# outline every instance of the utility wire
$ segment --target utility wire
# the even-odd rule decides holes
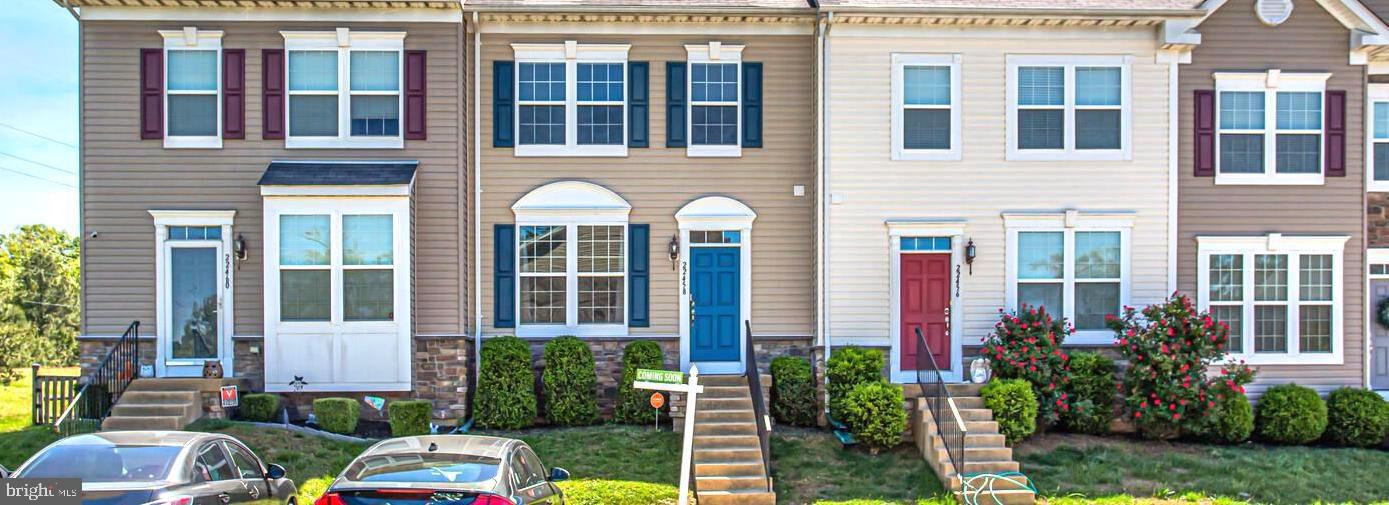
[[[0,127],[6,128],[12,130],[52,142],[78,150],[78,146],[64,141],[59,140],[24,129],[0,122]]]
[[[0,155],[1,155],[19,160],[51,169],[71,175],[77,175],[76,173],[70,170],[45,163],[25,158],[2,151],[0,151]]]
[[[12,169],[4,166],[0,166],[0,170],[20,175],[34,179],[75,189],[78,188],[74,185],[53,180],[32,174],[18,170]]]

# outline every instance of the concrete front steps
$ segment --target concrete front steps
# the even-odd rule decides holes
[[[102,423],[101,431],[146,430],[179,430],[203,416],[202,394],[212,380],[220,387],[221,379],[183,378],[141,378],[132,382],[113,408],[111,414]]]
[[[1007,447],[990,410],[985,407],[978,393],[982,386],[977,384],[948,384],[947,388],[954,399],[966,429],[963,474],[1017,472],[1021,466],[1013,459],[1012,449]],[[937,429],[928,404],[920,400],[919,388],[911,384],[906,391],[916,400],[912,406],[911,425],[915,443],[930,467],[953,492],[958,501],[963,501],[961,476],[957,473]],[[1025,486],[995,479],[990,490],[974,496],[976,503],[1001,503],[1005,505],[1030,505],[1035,503],[1035,494]]]
[[[702,375],[698,378],[705,389],[696,398],[693,456],[695,487],[699,505],[775,505],[775,494],[769,491],[770,478],[764,470],[756,420],[746,378],[742,376]]]

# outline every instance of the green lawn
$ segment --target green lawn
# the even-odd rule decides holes
[[[772,439],[774,482],[780,504],[855,505],[939,502],[949,503],[938,499],[944,492],[938,479],[912,446],[906,444],[873,456],[860,449],[844,450],[836,439],[827,432],[780,427]]]
[[[58,438],[51,428],[43,426],[32,426],[31,400],[32,378],[30,370],[23,370],[19,379],[6,386],[0,387],[0,464],[9,469],[14,469],[35,452]],[[42,373],[58,375],[78,375],[78,369],[74,367],[46,369]]]

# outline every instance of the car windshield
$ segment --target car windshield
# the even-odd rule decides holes
[[[176,446],[126,446],[104,445],[58,445],[43,451],[15,477],[30,478],[79,478],[84,482],[143,482],[164,480],[169,473],[170,467],[183,448]]]
[[[363,482],[437,483],[458,484],[479,483],[492,480],[497,476],[500,460],[482,456],[455,454],[389,454],[364,457],[354,462],[345,475],[349,480]]]

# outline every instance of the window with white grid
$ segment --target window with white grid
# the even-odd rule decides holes
[[[627,72],[627,57],[629,46],[618,44],[583,44],[567,42],[560,44],[514,44],[516,94],[517,156],[626,156]]]
[[[626,326],[626,226],[621,224],[572,224],[524,225],[518,227],[518,253],[520,280],[520,322],[523,326],[552,325],[559,334],[583,334],[585,326]]]
[[[1015,160],[1119,160],[1130,158],[1129,144],[1131,111],[1128,56],[1046,56],[1012,55],[1007,58],[1009,74],[1008,103],[1008,158]]]
[[[962,94],[960,88],[960,55],[908,54],[893,54],[892,89],[893,96],[892,157],[897,160],[960,160],[960,109],[958,103]]]
[[[406,32],[351,31],[344,28],[331,32],[282,32],[286,48],[287,125],[286,148],[404,148],[401,126],[404,37]]]
[[[165,125],[164,148],[218,148],[222,147],[221,67],[223,31],[201,30],[190,28],[183,30],[160,30],[164,40],[164,117]]]
[[[1323,139],[1325,82],[1329,74],[1294,74],[1272,71],[1256,73],[1216,73],[1217,184],[1320,184],[1323,180]]]
[[[1107,221],[1098,218],[1092,222],[1077,222],[1076,226],[1066,227],[1064,219],[1042,220],[1032,216],[1020,217],[1005,216],[1007,231],[1007,266],[1008,308],[1017,310],[1043,307],[1051,316],[1068,319],[1078,331],[1070,343],[1106,343],[1112,340],[1112,332],[1106,328],[1106,317],[1118,314],[1129,297],[1129,235],[1132,221],[1114,219]]]

